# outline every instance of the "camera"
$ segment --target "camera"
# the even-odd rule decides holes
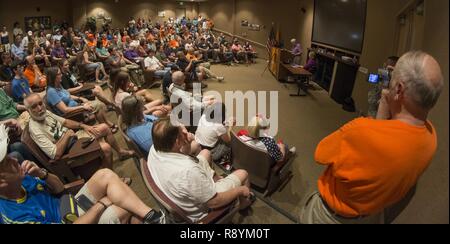
[[[391,79],[391,71],[387,69],[379,69],[378,72],[380,79],[379,83],[380,82],[381,82],[384,88],[385,86],[385,88],[389,87]]]
[[[374,84],[379,84],[379,83],[384,87],[386,88],[389,87],[390,82],[391,78],[391,72],[387,69],[379,69],[377,73],[370,73],[368,78],[368,82]]]

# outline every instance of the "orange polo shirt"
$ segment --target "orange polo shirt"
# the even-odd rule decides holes
[[[169,46],[172,48],[178,48],[179,46],[179,45],[178,41],[174,40],[172,40],[169,42]]]
[[[23,76],[28,80],[30,87],[38,87],[42,88],[46,87],[47,83],[47,80],[45,76],[41,79],[39,84],[35,84],[36,75],[33,69],[32,69],[28,67],[24,70]]]
[[[321,196],[336,213],[342,216],[349,217],[377,214],[387,207],[398,202],[408,193],[431,162],[437,148],[437,138],[435,130],[431,122],[427,122],[426,126],[421,127],[413,126],[397,120],[379,120],[360,118],[349,123],[323,140],[317,148],[315,157],[316,161],[329,167],[319,179],[318,185]]]

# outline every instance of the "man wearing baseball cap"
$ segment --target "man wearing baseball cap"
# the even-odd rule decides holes
[[[8,131],[4,125],[0,125],[0,224],[42,224],[65,223],[64,202],[56,196],[64,192],[64,185],[57,176],[50,173],[46,170],[38,167],[34,162],[26,161],[20,164],[18,160],[11,155],[7,155],[8,141]],[[78,206],[77,217],[74,223],[81,224],[110,224],[133,223],[160,224],[165,223],[165,218],[163,214],[152,209],[145,205],[127,185],[113,172],[107,169],[101,169],[85,185],[74,198],[77,199],[82,195],[92,202],[92,207],[84,210]]]

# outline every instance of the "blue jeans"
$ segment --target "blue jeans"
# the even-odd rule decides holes
[[[86,69],[89,70],[96,70],[101,68],[102,67],[102,63],[98,62],[96,63],[94,63],[86,64]]]
[[[163,70],[159,70],[155,71],[154,76],[160,78],[164,77],[164,76],[166,73],[171,71],[171,68],[169,67],[164,68]]]

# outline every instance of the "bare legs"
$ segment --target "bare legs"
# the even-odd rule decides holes
[[[134,192],[125,184],[122,181],[115,173],[108,169],[104,169],[98,171],[87,183],[87,187],[89,191],[95,199],[100,200],[106,197],[112,202],[116,212],[121,220],[129,219],[130,213],[139,218],[143,219],[152,209],[144,204]]]
[[[100,125],[95,125],[94,128],[98,130],[100,132],[100,136],[96,139],[104,138],[107,143],[110,149],[112,148],[119,153],[119,156],[122,157],[134,155],[134,152],[130,150],[127,150],[120,148],[111,131],[107,124],[98,124]],[[111,166],[112,164],[112,153],[109,153],[111,155],[109,158]],[[106,155],[107,158],[110,155]]]

